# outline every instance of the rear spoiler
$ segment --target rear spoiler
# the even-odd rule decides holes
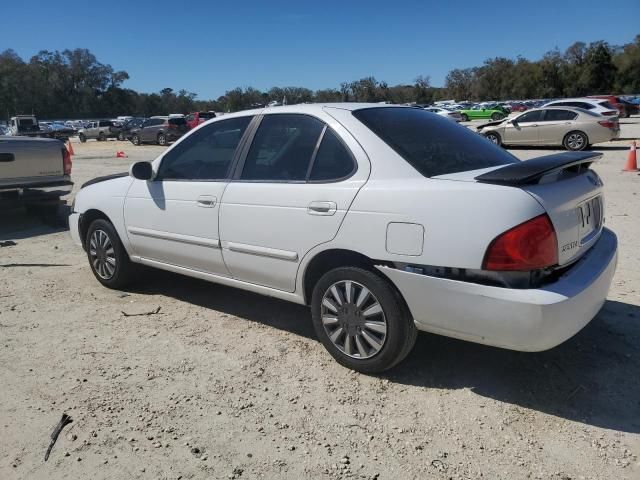
[[[478,182],[485,183],[517,186],[538,183],[541,178],[546,175],[561,170],[570,170],[578,173],[589,168],[590,164],[596,160],[601,158],[603,154],[599,152],[568,152],[540,157],[507,165],[475,177]]]

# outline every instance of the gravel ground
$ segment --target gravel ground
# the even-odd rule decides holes
[[[125,293],[105,289],[92,277],[84,253],[73,245],[63,224],[29,217],[22,210],[0,211],[0,239],[16,242],[0,249],[0,479],[203,479],[342,478],[365,479],[640,479],[640,268],[639,175],[621,172],[630,140],[640,137],[640,118],[623,121],[621,140],[598,146],[605,158],[595,167],[606,183],[606,224],[620,235],[619,267],[607,303],[594,321],[568,342],[547,352],[531,354],[508,351],[420,333],[414,352],[398,368],[378,378],[348,371],[333,361],[314,336],[307,308],[241,291],[159,271],[146,276],[138,287]],[[74,177],[77,186],[92,177],[125,170],[132,161],[153,159],[163,149],[114,141],[89,143],[75,144]],[[65,411],[75,420],[61,434],[46,464],[43,459],[51,431]],[[552,153],[556,150],[513,149],[514,154],[524,159]],[[120,149],[130,157],[114,158]]]

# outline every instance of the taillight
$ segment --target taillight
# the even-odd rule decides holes
[[[606,128],[614,128],[615,124],[616,123],[610,120],[606,120],[604,121],[598,121],[598,123],[602,126]]]
[[[63,174],[66,175],[71,175],[72,167],[72,161],[70,151],[65,147],[62,148],[63,164]]]
[[[558,248],[555,230],[548,216],[543,214],[519,225],[505,232],[494,239],[487,250],[483,264],[483,269],[488,270],[529,271],[551,266],[558,263]]]
[[[616,115],[619,113],[616,111],[606,111],[602,112],[602,115],[607,116],[611,116]]]

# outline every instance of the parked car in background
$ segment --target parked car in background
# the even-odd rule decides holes
[[[413,348],[418,329],[513,350],[534,351],[550,349],[576,334],[598,313],[606,298],[617,264],[617,238],[603,225],[604,193],[598,174],[588,167],[600,154],[588,151],[554,155],[522,161],[470,131],[423,109],[389,105],[348,103],[296,105],[236,113],[213,120],[192,131],[153,162],[133,163],[128,174],[91,180],[77,193],[69,224],[73,242],[84,247],[90,269],[102,286],[120,289],[133,280],[136,263],[158,268],[310,306],[315,333],[332,356],[343,366],[365,373],[378,373],[399,364]]]
[[[432,107],[424,107],[424,111],[425,110],[429,112],[434,113],[447,118],[456,122],[461,122],[463,118],[459,112],[455,111],[451,111],[443,108],[436,107],[430,106]]]
[[[546,103],[543,107],[549,107],[553,106],[562,107],[573,107],[591,111],[598,114],[606,116],[617,116],[619,113],[617,109],[605,100],[590,98],[576,98],[556,100]]]
[[[61,197],[70,193],[73,186],[70,176],[72,168],[71,157],[65,145],[60,140],[45,138],[32,138],[21,136],[13,136],[0,138],[0,205],[13,207],[25,205],[32,212],[49,214],[57,212]]]
[[[523,103],[515,102],[513,102],[509,104],[510,113],[511,111],[512,113],[519,112],[523,112],[529,109],[530,107]]]
[[[591,144],[609,141],[618,137],[620,131],[617,117],[607,118],[587,110],[567,107],[546,107],[539,109],[532,109],[515,117],[498,122],[494,122],[476,127],[478,131],[493,143],[499,145],[525,145],[529,146],[544,145],[563,145],[567,150],[578,151],[588,148]]]
[[[147,119],[142,117],[133,117],[123,123],[118,134],[118,140],[131,140],[132,131],[140,128]]]
[[[507,112],[501,108],[492,108],[478,105],[468,109],[463,109],[458,111],[462,117],[462,121],[466,121],[478,119],[490,119],[495,121],[507,117]]]
[[[8,135],[9,133],[9,127],[5,125],[0,125],[0,136]]]
[[[117,138],[120,128],[113,120],[100,120],[89,122],[89,127],[85,127],[78,130],[78,139],[83,143],[90,139],[95,139],[98,141],[105,141],[109,138]]]
[[[42,131],[39,125],[38,119],[33,115],[19,115],[10,118],[8,126],[9,126],[9,135],[18,136],[38,136]]]
[[[638,106],[619,97],[611,95],[595,95],[593,96],[589,96],[589,98],[598,99],[604,99],[611,105],[617,109],[620,117],[623,118],[629,118],[633,114],[638,114],[639,108]]]
[[[146,143],[156,143],[163,146],[178,139],[185,134],[189,130],[185,117],[153,117],[145,120],[139,128],[131,130],[130,134],[131,138],[131,142],[135,145],[140,145]]]
[[[200,124],[212,118],[215,118],[216,116],[215,112],[211,111],[206,112],[193,112],[189,114],[185,117],[188,125],[189,129],[193,129]]]

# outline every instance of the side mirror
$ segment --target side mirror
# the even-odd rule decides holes
[[[132,164],[130,168],[129,174],[134,178],[140,180],[151,180],[153,176],[153,171],[151,163],[143,161]]]

